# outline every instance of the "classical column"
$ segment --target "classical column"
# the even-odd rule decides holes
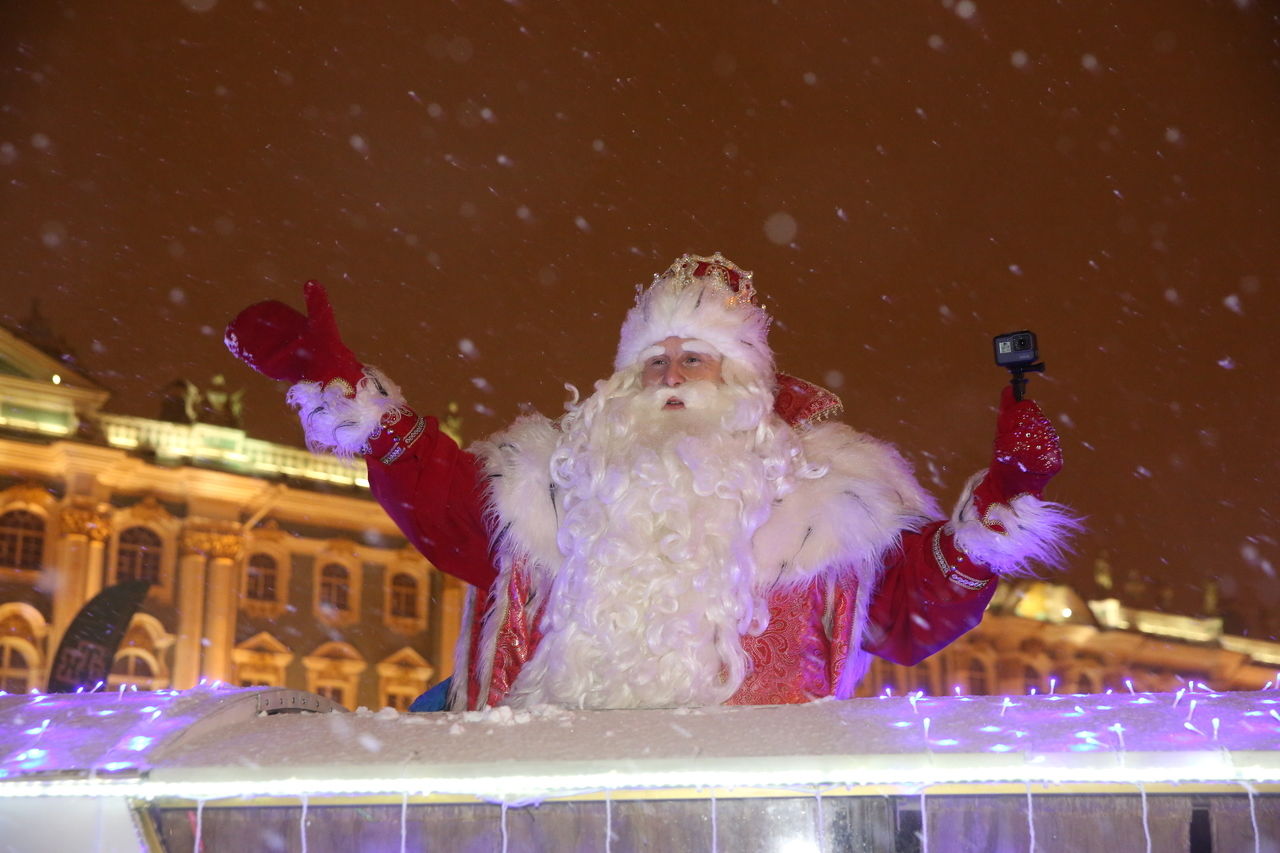
[[[242,547],[237,537],[235,548],[215,552],[209,564],[205,617],[205,634],[209,641],[202,671],[202,677],[210,681],[229,681],[231,677],[231,652],[235,642],[235,630],[238,611],[238,582],[237,559]]]
[[[182,552],[178,565],[177,594],[178,627],[174,650],[173,685],[176,689],[189,689],[198,683],[200,676],[204,615],[204,593],[207,557],[204,552],[193,548],[192,537],[184,533],[182,540]]]
[[[49,655],[54,653],[65,631],[84,603],[101,589],[104,566],[105,541],[110,535],[110,518],[94,504],[77,501],[63,507],[60,512],[61,539],[59,545],[60,554],[55,570],[52,622],[50,634]]]
[[[184,571],[189,564],[192,573],[182,579],[182,616],[179,627],[179,656],[183,663],[182,676],[190,678],[190,664],[193,658],[199,659],[198,677],[210,681],[228,681],[231,675],[231,650],[234,645],[238,602],[238,562],[244,546],[243,533],[235,523],[189,523],[183,534],[184,551],[199,559],[183,560]],[[203,600],[194,600],[194,592],[198,592]],[[179,668],[175,662],[175,683]],[[187,590],[193,591],[190,599]]]

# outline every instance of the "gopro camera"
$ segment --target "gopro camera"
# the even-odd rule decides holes
[[[1028,329],[996,336],[993,340],[996,365],[1011,369],[1032,364],[1038,360],[1038,355],[1036,335]]]
[[[1036,335],[1027,329],[996,336],[993,340],[994,351],[996,364],[1010,371],[1014,398],[1019,401],[1023,399],[1027,382],[1026,373],[1042,373],[1045,369],[1044,363],[1038,363],[1038,353]]]

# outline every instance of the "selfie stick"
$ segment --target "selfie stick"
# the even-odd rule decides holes
[[[1015,401],[1022,402],[1028,380],[1023,374],[1033,372],[1042,374],[1045,370],[1045,364],[1041,362],[1031,364],[1007,366],[1012,375],[1011,382]]]

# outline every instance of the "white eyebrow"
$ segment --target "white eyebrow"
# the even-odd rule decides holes
[[[702,355],[707,355],[718,358],[721,357],[720,352],[711,344],[705,341],[698,339],[690,339],[683,342],[681,346],[682,351],[698,353]]]
[[[698,339],[688,339],[681,343],[681,353],[694,353],[721,359],[721,354],[711,343]],[[655,357],[667,355],[665,345],[655,344],[641,351],[638,357],[639,362],[646,362]]]

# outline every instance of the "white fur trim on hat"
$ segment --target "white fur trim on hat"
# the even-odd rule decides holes
[[[618,371],[636,364],[646,349],[671,337],[695,339],[712,345],[725,360],[736,362],[757,380],[771,385],[774,380],[774,359],[767,342],[769,318],[763,309],[749,302],[735,301],[720,281],[711,276],[691,278],[666,275],[656,279],[650,287],[638,295],[635,306],[629,311],[623,324],[614,369]]]

